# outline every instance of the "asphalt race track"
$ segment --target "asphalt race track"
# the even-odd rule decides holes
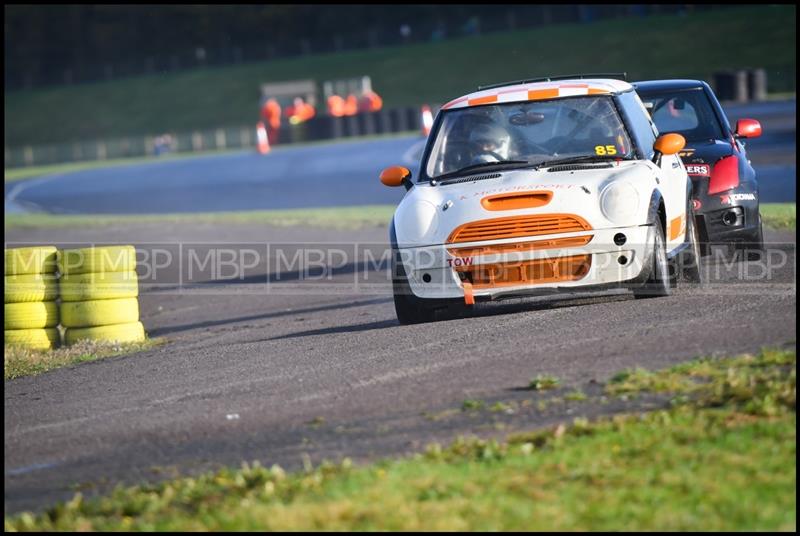
[[[669,298],[635,300],[626,292],[517,300],[479,305],[470,317],[415,326],[401,326],[396,322],[385,255],[389,236],[386,226],[346,232],[314,228],[282,228],[243,224],[119,224],[101,228],[10,228],[5,231],[6,247],[44,243],[66,248],[89,244],[131,243],[142,256],[139,267],[141,319],[149,335],[168,341],[146,352],[91,362],[5,382],[5,513],[42,509],[81,491],[85,496],[108,491],[113,485],[193,473],[252,460],[298,470],[307,454],[313,463],[348,456],[358,462],[421,449],[431,441],[448,442],[460,434],[499,435],[612,412],[649,410],[667,401],[645,400],[599,405],[565,402],[540,411],[535,404],[514,413],[460,412],[463,400],[510,401],[536,400],[539,395],[525,389],[531,376],[546,373],[561,379],[558,397],[573,389],[598,392],[600,384],[627,367],[661,368],[702,355],[736,354],[796,343],[796,233],[766,231],[769,253],[763,261],[735,262],[719,256],[707,265],[712,281],[701,287],[679,286]],[[266,157],[238,154],[148,164],[34,180],[5,187],[18,205],[64,212],[168,212],[396,202],[403,193],[380,186],[376,169],[413,156],[416,137],[276,150]],[[731,110],[765,118],[765,136],[751,142],[753,163],[760,167],[762,201],[795,199],[794,102]],[[234,252],[236,269],[207,255]],[[770,168],[784,170],[768,179]]]
[[[356,461],[422,449],[429,441],[449,442],[458,434],[500,434],[613,411],[639,411],[652,408],[573,404],[552,412],[531,410],[513,415],[490,413],[466,416],[459,409],[465,399],[500,401],[531,399],[527,380],[540,373],[560,377],[565,389],[590,390],[620,370],[631,367],[659,368],[702,355],[756,351],[764,345],[794,344],[796,336],[796,262],[794,233],[768,233],[769,261],[709,264],[714,280],[704,288],[678,288],[672,297],[636,301],[627,294],[563,299],[531,299],[480,305],[475,316],[417,326],[397,325],[384,263],[366,263],[363,250],[385,250],[387,228],[367,229],[346,234],[326,230],[238,225],[148,225],[124,227],[6,231],[6,242],[49,243],[61,246],[98,242],[134,243],[140,252],[179,251],[156,275],[142,273],[140,305],[142,321],[151,336],[165,336],[169,344],[142,353],[97,361],[5,382],[5,512],[40,508],[71,497],[77,488],[86,495],[108,490],[112,484],[194,472],[254,460],[297,470],[305,453],[315,462],[349,456]],[[193,246],[202,260],[208,250],[266,251],[242,274],[187,274]],[[330,264],[336,270],[275,269],[280,247],[289,260],[299,248],[347,251]],[[448,411],[455,415],[443,420],[425,417]]]
[[[6,210],[25,209],[55,213],[97,213],[116,214],[227,211],[396,203],[402,198],[403,190],[385,188],[377,179],[381,169],[391,165],[405,165],[416,172],[423,144],[421,136],[293,147],[278,147],[265,157],[251,151],[76,172],[52,176],[6,185]],[[727,107],[729,118],[733,123],[738,117],[751,117],[761,120],[764,130],[763,136],[747,142],[749,155],[757,172],[762,202],[794,202],[796,198],[796,101],[781,101]]]

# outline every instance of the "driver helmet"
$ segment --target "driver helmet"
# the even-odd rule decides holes
[[[503,159],[508,159],[509,155],[510,140],[510,136],[507,130],[501,126],[493,123],[478,124],[471,130],[469,138],[476,155],[484,155],[492,152]]]

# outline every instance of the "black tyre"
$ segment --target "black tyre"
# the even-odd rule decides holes
[[[427,299],[417,297],[412,291],[408,282],[406,269],[402,262],[399,254],[395,251],[393,255],[393,290],[395,309],[398,320],[401,325],[416,324],[430,322],[440,319],[444,319],[459,316],[468,310],[461,299]]]
[[[742,258],[746,260],[753,261],[761,260],[764,253],[763,228],[760,213],[759,216],[758,229],[752,236],[751,240],[743,242],[737,245],[739,249],[742,253]]]
[[[678,257],[678,276],[680,281],[684,283],[701,284],[704,282],[704,272],[702,264],[702,256],[698,229],[693,216],[690,212],[687,216],[687,235],[689,239],[689,247],[680,253]]]
[[[416,324],[457,318],[467,315],[471,310],[462,301],[455,299],[426,299],[415,296],[408,290],[404,291],[403,288],[408,289],[408,285],[395,285],[394,296],[395,309],[398,320],[401,325]]]
[[[394,301],[395,309],[398,320],[401,325],[405,325],[429,322],[435,321],[435,308],[425,303],[428,300],[423,300],[411,294],[407,285],[402,285],[394,284]]]
[[[641,286],[633,289],[635,298],[647,298],[669,296],[672,288],[669,263],[666,254],[666,249],[664,235],[664,231],[660,223],[656,222],[652,227],[653,237],[653,248],[645,268],[649,270],[649,275],[647,279]]]

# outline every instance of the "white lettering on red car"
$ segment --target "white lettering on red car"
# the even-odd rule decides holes
[[[707,164],[691,164],[686,166],[687,173],[688,175],[703,176],[710,176],[710,166]]]
[[[736,194],[729,194],[720,196],[720,203],[725,204],[731,205],[735,202],[740,201],[752,201],[756,200],[756,195],[752,193],[740,193]]]

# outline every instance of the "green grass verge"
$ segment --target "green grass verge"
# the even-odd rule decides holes
[[[781,230],[796,230],[796,203],[770,203],[760,205],[760,210],[762,217],[763,224],[769,228]]]
[[[18,346],[4,346],[4,379],[8,380],[26,376],[32,376],[58,368],[99,359],[144,351],[164,343],[164,339],[156,338],[141,342],[131,343],[111,343],[92,341],[82,341],[73,345],[45,351],[33,350]]]
[[[796,354],[794,350],[766,350],[755,356],[699,360],[657,373],[630,371],[619,375],[608,389],[613,395],[652,390],[674,393],[672,409],[637,415],[620,415],[594,422],[576,418],[571,425],[512,436],[505,442],[462,438],[445,448],[431,444],[424,453],[355,468],[348,458],[337,464],[325,463],[288,476],[280,467],[265,468],[257,464],[156,484],[116,489],[110,496],[86,500],[80,495],[39,515],[25,513],[5,518],[5,530],[409,530],[532,530],[685,531],[796,530]]]
[[[227,224],[260,224],[278,226],[307,226],[340,229],[356,229],[368,227],[388,226],[396,207],[392,205],[365,205],[363,206],[277,210],[153,215],[59,215],[38,213],[5,215],[5,229],[25,227],[81,227],[112,226],[154,223],[177,224],[212,223]]]
[[[212,68],[29,91],[17,91],[5,93],[5,142],[10,146],[178,132],[253,124],[258,114],[257,90],[261,83],[313,77],[316,81],[371,75],[375,90],[383,96],[386,107],[444,102],[476,89],[479,85],[540,76],[586,72],[628,72],[632,80],[683,77],[711,80],[714,71],[751,66],[766,68],[771,91],[795,90],[796,7],[791,5],[763,5],[698,12],[684,16],[670,15],[597,21],[590,24],[558,24],[422,44],[299,57],[220,68]],[[749,39],[742,36],[769,36],[761,39]]]

